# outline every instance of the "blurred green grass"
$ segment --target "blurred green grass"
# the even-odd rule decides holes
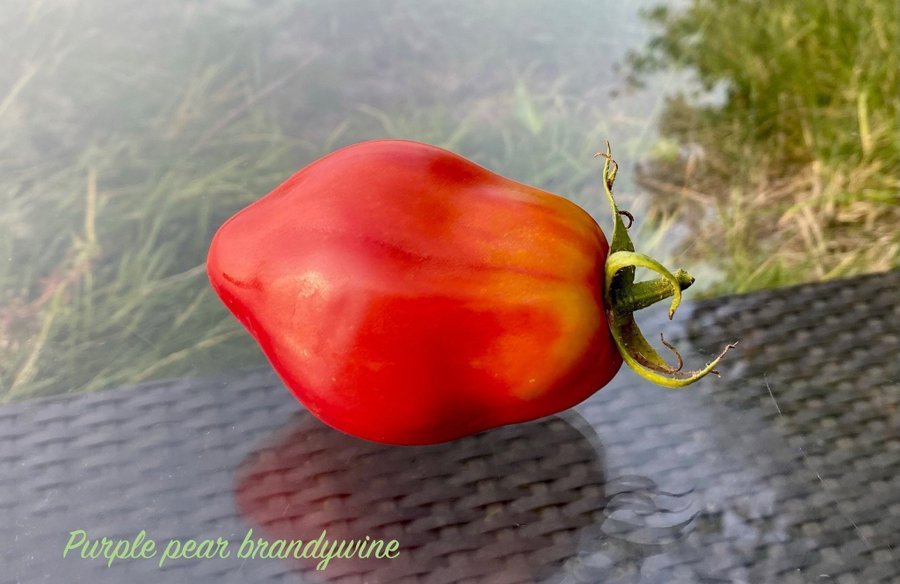
[[[672,95],[661,117],[661,139],[656,157],[648,163],[638,182],[656,195],[655,200],[680,216],[693,235],[679,250],[685,262],[704,261],[719,274],[709,293],[740,292],[898,268],[900,261],[900,143],[897,136],[900,5],[892,0],[862,0],[850,3],[827,0],[745,2],[694,0],[685,11],[659,8],[648,13],[657,33],[645,50],[632,54],[631,63],[638,76],[649,71],[683,69],[694,73],[697,91]]]
[[[624,169],[618,189],[637,219],[634,235],[643,249],[667,261],[697,211],[639,190],[628,170],[646,151],[672,152],[671,145],[699,141],[673,129],[680,118],[673,108],[662,120],[666,141],[658,141],[652,118],[655,96],[666,88],[609,98],[623,74],[610,68],[624,54],[623,39],[640,46],[650,31],[611,8],[591,1],[509,0],[474,2],[251,1],[134,3],[125,12],[117,2],[78,0],[55,3],[14,0],[0,14],[0,37],[10,67],[0,69],[0,282],[0,394],[3,400],[96,389],[157,378],[209,373],[265,363],[260,351],[209,291],[203,264],[211,233],[234,211],[263,195],[304,164],[340,146],[372,137],[408,137],[451,148],[500,173],[570,197],[601,219],[607,213],[598,186],[599,166],[590,156],[609,138]],[[715,291],[741,290],[773,252],[745,243],[755,229],[796,235],[791,224],[773,230],[762,213],[744,198],[709,203],[726,221],[727,258],[722,258],[708,219],[688,253],[723,278]],[[760,157],[772,140],[792,148],[798,137],[771,122],[766,139],[751,140],[740,109],[718,118],[684,102],[697,128],[736,125],[719,173],[703,172],[709,182],[737,173],[728,193],[752,184]],[[849,176],[876,168],[882,180],[895,160],[886,139],[891,119],[882,115],[888,89],[866,82],[867,155],[857,161],[848,145],[839,170]],[[790,283],[796,275],[786,268],[783,275],[755,274],[750,282]],[[865,191],[869,198],[887,197],[894,183],[877,181]],[[681,194],[690,192],[683,180],[645,173]],[[828,199],[838,206],[846,195],[858,203],[855,183],[843,183],[841,194]],[[870,269],[881,265],[879,254],[857,255]],[[659,170],[672,156],[656,156],[650,167]],[[865,248],[865,234],[855,230],[856,249]],[[667,49],[657,42],[654,59],[663,59]],[[691,58],[673,53],[681,65],[692,66]],[[651,60],[644,59],[641,74],[650,74]],[[881,226],[882,215],[868,213],[869,220]],[[841,114],[834,123],[858,123]],[[803,259],[809,249],[789,249]],[[620,28],[619,36],[599,32]]]

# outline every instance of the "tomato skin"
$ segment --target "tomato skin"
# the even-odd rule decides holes
[[[269,194],[235,214],[214,235],[206,262],[211,285],[231,312],[250,331],[289,390],[321,421],[354,436],[390,444],[425,444],[443,442],[491,428],[546,416],[578,404],[609,382],[623,362],[610,334],[603,303],[604,267],[609,244],[595,221],[577,205],[553,194],[506,179],[446,150],[411,141],[381,140],[345,147],[303,168]]]

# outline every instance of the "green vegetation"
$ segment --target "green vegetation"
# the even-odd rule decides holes
[[[898,149],[898,4],[892,0],[862,0],[850,3],[833,0],[752,1],[694,0],[686,11],[655,10],[649,15],[660,31],[646,50],[631,56],[636,73],[681,67],[694,74],[700,88],[696,94],[673,96],[663,113],[658,153],[639,181],[691,226],[690,237],[683,246],[684,262],[707,261],[721,277],[710,293],[741,291],[897,268],[900,255],[900,153]],[[722,97],[710,102],[709,93]]]

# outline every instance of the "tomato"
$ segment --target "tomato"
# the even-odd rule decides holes
[[[622,290],[635,290],[626,274],[637,264],[628,263],[607,275],[610,244],[592,217],[572,202],[551,193],[507,179],[444,149],[411,141],[385,140],[366,142],[343,148],[301,169],[269,194],[232,216],[214,235],[206,264],[211,284],[226,306],[256,340],[286,386],[306,408],[326,424],[357,437],[390,444],[424,444],[442,442],[500,426],[539,418],[574,406],[610,382],[625,360],[636,360],[620,347],[627,342],[631,320],[604,298],[612,293],[608,279],[626,276]],[[686,281],[673,277],[660,283],[661,297],[679,293]],[[607,162],[603,180],[610,190],[615,171]]]

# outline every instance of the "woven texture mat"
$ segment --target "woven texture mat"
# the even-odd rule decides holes
[[[499,429],[448,444],[425,447],[386,447],[350,438],[324,426],[301,409],[268,369],[220,379],[168,381],[74,397],[33,400],[0,408],[0,582],[135,582],[538,583],[896,583],[900,575],[900,272],[715,300],[685,307],[676,321],[693,321],[688,331],[650,317],[645,330],[664,330],[696,364],[730,340],[742,340],[715,378],[675,393],[651,386],[624,370],[613,383],[570,412],[531,423]],[[325,530],[325,540],[397,540],[397,558],[332,559],[323,570],[315,570],[319,559],[239,557],[238,550],[249,530],[275,551],[278,540],[315,540]],[[88,538],[132,539],[142,530],[158,544],[157,557],[118,560],[62,558],[71,531],[82,529]],[[159,567],[160,554],[171,538],[228,541],[229,558],[173,559]]]

